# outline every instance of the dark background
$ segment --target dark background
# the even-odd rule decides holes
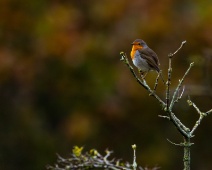
[[[202,111],[207,111],[212,108],[211,76],[212,16],[212,0],[201,1],[195,0],[164,0],[160,1],[146,0],[69,0],[65,1],[55,0],[0,0],[0,169],[14,170],[19,169],[29,169],[33,170],[44,169],[47,164],[53,165],[56,161],[56,152],[65,157],[71,152],[73,145],[83,146],[88,150],[94,147],[103,153],[106,148],[116,151],[113,156],[132,162],[133,157],[132,144],[137,144],[137,163],[143,166],[153,166],[157,165],[165,169],[179,170],[183,168],[183,148],[174,146],[167,142],[167,138],[177,143],[181,142],[182,138],[172,124],[166,120],[157,116],[163,113],[157,101],[153,98],[137,83],[127,67],[120,60],[120,50],[130,54],[131,44],[137,38],[142,38],[158,54],[165,79],[167,78],[168,54],[175,51],[184,39],[188,42],[173,59],[173,71],[172,92],[191,62],[196,62],[185,82],[185,92],[183,98],[174,108],[176,115],[189,127],[193,126],[198,117],[196,111],[187,105],[187,94],[191,96],[192,101],[196,103]],[[191,152],[191,166],[193,170],[212,169],[211,159],[212,147],[212,116],[206,117],[196,132]],[[147,80],[148,84],[153,88],[156,72],[148,73]],[[165,98],[165,88],[160,81],[157,92],[161,98]]]

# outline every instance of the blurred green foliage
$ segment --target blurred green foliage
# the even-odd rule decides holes
[[[175,57],[173,61],[173,75],[172,88],[178,81],[191,61],[195,61],[195,65],[186,81],[186,93],[191,95],[193,101],[204,111],[211,109],[212,101],[211,84],[212,80],[211,76],[212,16],[212,4],[211,0],[200,1],[196,0],[192,1],[166,0],[159,1],[147,0],[101,0],[66,0],[62,1],[56,0],[49,1],[37,0],[0,0],[0,130],[0,169],[14,170],[19,169],[29,169],[33,170],[44,169],[46,165],[55,162],[57,152],[62,155],[68,154],[74,145],[84,145],[88,148],[96,148],[101,151],[107,148],[114,150],[118,157],[128,160],[132,158],[129,146],[134,143],[138,145],[137,160],[142,165],[158,165],[164,169],[182,169],[182,150],[171,145],[167,142],[166,137],[176,142],[181,140],[180,136],[170,123],[157,117],[161,112],[157,102],[153,98],[149,97],[147,92],[139,86],[125,65],[120,60],[119,52],[124,51],[129,54],[131,48],[130,43],[137,38],[143,38],[153,50],[158,54],[164,75],[168,65],[167,55],[175,50],[183,40],[187,40],[187,44]],[[209,116],[200,127],[194,139],[195,144],[192,148],[192,169],[212,169],[210,154],[212,150],[211,144],[212,120]],[[190,126],[194,123],[198,116],[195,111],[187,106],[185,95],[181,102],[176,105],[177,116]],[[150,72],[147,77],[147,82],[153,86],[156,74]],[[159,95],[163,98],[165,89],[161,83],[158,90]]]

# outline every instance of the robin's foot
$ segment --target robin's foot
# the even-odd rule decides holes
[[[139,71],[141,78],[145,80],[145,78],[147,74],[147,72],[142,72],[140,69]]]

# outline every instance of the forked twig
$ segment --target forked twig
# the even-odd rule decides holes
[[[212,109],[206,112],[201,112],[199,108],[197,107],[195,103],[193,103],[190,99],[190,98],[189,96],[187,101],[189,105],[189,106],[193,106],[199,115],[199,119],[197,120],[190,133],[190,134],[192,137],[194,132],[200,124],[203,118],[210,114],[212,111]]]
[[[194,64],[194,62],[192,62],[187,70],[181,80],[180,79],[177,87],[178,88],[176,88],[172,98],[171,105],[170,103],[169,109],[172,110],[172,108],[173,108],[176,96],[179,90],[182,85],[183,82],[185,78],[188,74],[190,70]]]

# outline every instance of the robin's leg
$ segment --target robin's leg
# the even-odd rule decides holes
[[[147,74],[147,72],[143,72],[140,70],[138,70],[140,74],[142,79],[146,79],[145,78]]]

